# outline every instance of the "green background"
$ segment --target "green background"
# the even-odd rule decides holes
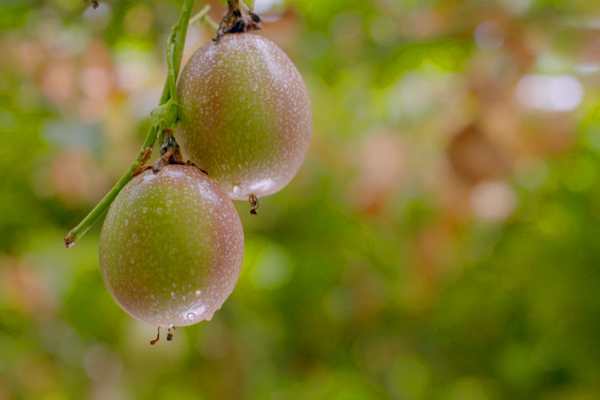
[[[148,346],[155,329],[133,320],[120,310],[102,284],[97,255],[99,225],[69,251],[62,247],[62,237],[105,193],[133,158],[148,126],[147,116],[157,102],[165,75],[164,57],[166,37],[177,16],[179,2],[165,0],[104,2],[95,12],[79,0],[1,0],[0,15],[0,399],[466,399],[599,399],[600,387],[600,4],[589,0],[418,1],[414,0],[298,0],[275,4],[267,13],[263,34],[277,42],[295,62],[307,82],[314,106],[314,134],[309,155],[299,175],[285,190],[262,201],[258,218],[249,216],[247,204],[237,204],[245,225],[246,249],[243,271],[235,292],[210,322],[178,330],[174,341]],[[186,55],[211,39],[212,33],[201,25],[190,28]],[[214,1],[212,15],[217,21],[225,9]]]

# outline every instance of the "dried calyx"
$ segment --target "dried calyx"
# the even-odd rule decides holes
[[[228,0],[228,11],[219,25],[217,35],[214,39],[217,43],[220,38],[226,34],[235,33],[242,33],[255,30],[259,30],[261,21],[260,17],[256,14],[241,0]]]

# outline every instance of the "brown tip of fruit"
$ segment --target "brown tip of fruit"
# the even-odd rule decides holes
[[[259,207],[258,197],[253,193],[249,195],[249,203],[251,207],[250,212],[251,215],[257,215],[257,211]]]
[[[156,344],[160,339],[160,325],[157,329],[157,333],[156,337],[149,342],[152,346]]]

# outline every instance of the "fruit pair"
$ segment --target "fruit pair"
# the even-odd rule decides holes
[[[101,236],[100,262],[106,284],[118,303],[132,316],[159,326],[183,326],[209,319],[218,310],[234,288],[239,275],[243,251],[243,228],[230,198],[239,200],[269,195],[281,189],[294,177],[302,162],[310,140],[311,122],[309,98],[301,76],[286,55],[273,42],[256,35],[244,33],[227,35],[197,51],[182,72],[178,87],[181,121],[176,136],[184,152],[197,167],[189,165],[167,165],[157,172],[149,170],[137,176],[125,187],[112,204],[105,221]]]

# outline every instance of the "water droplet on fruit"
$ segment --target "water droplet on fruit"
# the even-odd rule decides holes
[[[204,314],[207,309],[207,307],[203,304],[198,304],[184,313],[184,318],[189,321],[197,319],[205,319],[205,318]]]
[[[188,312],[185,316],[185,318],[189,320],[193,320],[196,316],[197,315],[193,312]]]

